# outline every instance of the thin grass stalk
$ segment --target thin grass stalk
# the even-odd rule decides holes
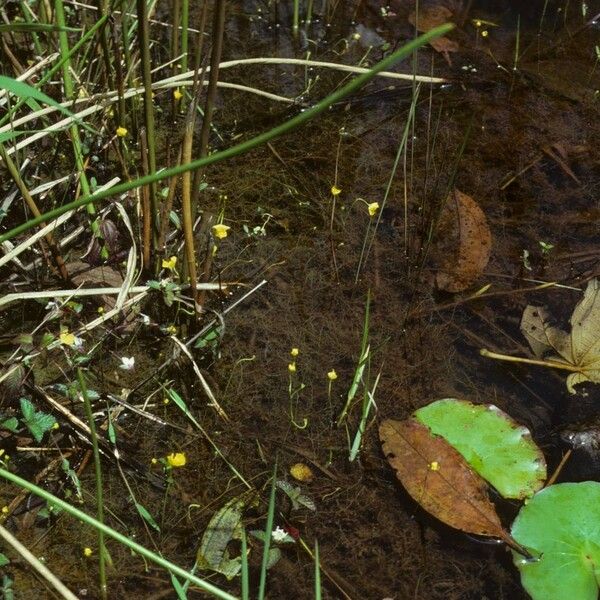
[[[169,221],[176,190],[179,177],[172,177],[170,180],[166,200],[162,203],[161,212],[161,220],[159,230],[159,235],[157,245],[157,249],[160,254],[164,255],[166,248],[165,246],[167,237],[169,232]],[[182,152],[180,146],[178,153],[176,164],[178,167],[181,163],[181,156]]]
[[[260,578],[258,596],[258,600],[264,600],[266,588],[267,574],[267,568],[269,561],[270,546],[271,542],[273,528],[275,508],[276,477],[277,471],[277,460],[276,460],[273,471],[271,487],[265,531],[263,553],[261,565]]]
[[[311,25],[312,21],[313,8],[314,0],[308,0],[307,7],[306,15],[306,19],[305,23],[307,28]]]
[[[141,188],[142,206],[142,257],[144,270],[150,268],[151,244],[152,233],[151,218],[150,193],[149,186],[146,185]],[[149,172],[148,158],[146,128],[140,129],[140,154],[142,173],[147,176]]]
[[[179,33],[181,5],[181,0],[172,0],[172,21],[171,44],[171,60],[173,60],[172,69],[173,76],[178,75],[181,70],[181,64],[176,59],[179,55]],[[172,118],[175,120],[179,107],[179,103],[173,94],[171,98],[172,104]]]
[[[37,217],[41,216],[41,213],[23,180],[19,171],[12,159],[7,153],[3,144],[0,143],[0,155],[9,172],[31,212]],[[59,249],[53,237],[52,233],[47,233],[45,239],[53,258],[55,264],[62,279],[68,281],[68,273],[63,259]]]
[[[299,0],[293,0],[293,22],[292,27],[293,35],[296,36],[298,35],[299,27]]]
[[[108,32],[105,24],[99,31],[99,44],[101,48],[104,62],[104,79],[110,90],[115,88],[112,67],[112,62],[110,53]],[[97,13],[100,17],[107,16],[109,13],[107,0],[96,0]],[[123,115],[119,115],[120,119]],[[118,55],[116,60],[119,60]]]
[[[189,28],[189,0],[182,0],[181,15],[181,54],[182,52],[181,66],[182,72],[187,71],[188,59],[188,50]]]
[[[24,0],[20,0],[19,5],[21,9],[21,12],[26,23],[31,24],[35,22],[32,18],[32,12],[29,6]],[[38,56],[43,56],[44,54],[37,32],[33,31],[32,30],[31,34],[35,50]]]
[[[245,527],[242,526],[241,537],[241,596],[242,600],[250,600],[249,583],[248,552],[247,547],[247,539]]]
[[[293,130],[328,110],[330,106],[340,101],[366,84],[380,72],[387,69],[419,47],[438,37],[446,34],[453,29],[453,24],[444,24],[410,42],[378,63],[369,71],[360,75],[307,110],[273,128],[239,144],[208,156],[199,158],[186,165],[181,165],[174,167],[114,186],[110,189],[97,191],[93,194],[65,204],[42,215],[19,225],[0,236],[0,243],[9,240],[46,220],[51,220],[67,212],[89,203],[94,203],[109,197],[124,193],[147,184],[180,175],[188,171],[193,171],[227,159],[238,156]]]
[[[235,597],[210,583],[199,578],[180,567],[132,540],[124,535],[73,506],[67,502],[30,482],[5,469],[0,466],[0,476],[20,487],[27,490],[86,524],[102,531],[107,536],[126,546],[134,552],[176,575],[192,583],[208,593],[223,600],[237,600]]]
[[[101,463],[97,434],[90,401],[83,372],[79,367],[77,373],[80,389],[89,426],[92,446],[95,471],[97,514],[98,522],[104,524],[104,510],[102,480]],[[106,558],[106,552],[104,538],[104,530],[98,529],[98,548],[100,594],[103,599],[107,599]]]
[[[319,553],[319,549],[318,540],[315,540],[314,563],[315,561],[315,586],[314,590],[315,600],[321,600],[322,595],[321,584],[320,562]]]
[[[155,131],[154,110],[152,94],[152,89],[149,30],[148,15],[146,0],[137,0],[138,32],[138,41],[141,59],[144,90],[144,111],[148,157],[149,176],[156,175],[156,150]],[[158,212],[156,192],[157,189],[156,180],[148,181],[150,192],[150,201],[153,229],[157,226]]]
[[[62,28],[59,32],[59,44],[61,56],[64,60],[62,62],[63,83],[66,100],[74,100],[74,88],[70,71],[70,55],[68,39],[65,27],[66,25],[64,11],[63,0],[55,0],[55,13],[57,25]],[[74,123],[70,128],[70,132],[77,170],[79,175],[79,181],[84,197],[90,196],[90,188],[85,169],[85,165],[79,132],[77,124]],[[98,239],[99,243],[102,242],[103,238],[98,221],[96,217],[96,210],[93,203],[87,203],[86,209],[90,218],[90,224],[93,235]],[[101,243],[101,256],[106,259],[108,255],[105,244]]]

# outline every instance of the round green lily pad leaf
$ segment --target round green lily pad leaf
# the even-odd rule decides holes
[[[597,600],[600,576],[600,483],[589,481],[580,483],[564,483],[551,486],[540,491],[522,507],[512,527],[512,537],[531,552],[535,559],[529,560],[518,554],[513,554],[514,561],[521,574],[521,580],[524,587],[534,600]]]
[[[505,498],[523,499],[531,496],[542,487],[546,479],[546,464],[543,454],[532,439],[528,429],[518,424],[509,416],[494,405],[475,405],[465,400],[446,398],[432,403],[416,411],[413,417],[429,428],[433,433],[446,439],[464,458],[470,466]]]

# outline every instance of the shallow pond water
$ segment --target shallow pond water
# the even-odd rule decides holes
[[[597,417],[598,391],[590,384],[583,398],[569,396],[562,375],[537,367],[496,362],[480,356],[479,349],[529,355],[518,325],[526,304],[547,305],[557,319],[567,321],[586,281],[599,275],[598,224],[600,189],[598,28],[582,17],[580,3],[478,1],[445,3],[460,25],[449,36],[457,47],[445,55],[426,46],[395,70],[445,78],[443,85],[379,79],[301,128],[247,154],[207,168],[200,210],[223,213],[231,230],[212,261],[215,279],[245,284],[235,295],[209,296],[208,309],[219,312],[263,279],[268,282],[227,314],[217,344],[194,350],[194,358],[230,420],[222,420],[211,407],[188,360],[179,360],[154,377],[173,345],[159,328],[114,328],[90,368],[90,386],[101,394],[97,408],[127,387],[127,402],[150,409],[170,427],[125,410],[116,421],[119,443],[130,460],[126,476],[140,502],[157,517],[160,535],[144,527],[113,461],[104,461],[106,511],[129,535],[191,569],[201,538],[214,512],[246,488],[227,463],[171,402],[164,405],[160,384],[176,388],[226,460],[262,493],[262,501],[248,504],[243,520],[248,530],[264,528],[270,474],[277,458],[280,479],[291,480],[290,467],[302,461],[312,468],[313,480],[299,484],[317,510],[295,509],[284,493],[277,496],[276,524],[297,530],[306,542],[319,541],[325,599],[527,599],[508,550],[452,530],[425,513],[402,489],[383,455],[377,435],[377,420],[404,417],[437,398],[454,397],[495,404],[529,429],[546,454],[551,473],[565,449],[561,429]],[[292,36],[292,2],[243,1],[228,4],[223,60],[257,57],[304,58],[338,63],[371,65],[415,34],[409,18],[415,6],[404,2],[314,2],[314,23]],[[347,80],[349,74],[315,67],[257,64],[223,70],[222,79],[297,100],[287,104],[233,89],[219,92],[210,149],[217,150],[254,135],[306,109]],[[492,237],[491,261],[464,293],[436,290],[435,277],[448,231],[434,231],[442,202],[454,186],[474,199],[487,217]],[[65,516],[44,518],[22,507],[8,522],[80,597],[96,597],[96,563],[82,556],[82,547],[95,547],[95,533]],[[176,598],[168,576],[111,542],[108,547],[117,569],[109,572],[110,598]],[[347,453],[360,421],[360,403],[354,404],[343,427],[336,424],[359,360],[367,294],[371,293],[369,382],[380,378],[358,458],[350,463]],[[312,598],[313,561],[298,543],[283,547],[281,559],[269,572],[267,598]],[[156,95],[163,110],[158,126],[164,144],[161,161],[173,161],[184,116],[172,121],[167,95]],[[600,479],[600,467],[584,453],[577,453],[562,473],[563,480]],[[168,488],[152,458],[185,451],[188,464],[175,472]],[[31,330],[31,315],[22,306],[0,314],[7,335]],[[16,470],[33,477],[49,463],[45,453],[22,452],[15,458]],[[184,334],[177,311],[150,302],[141,308],[156,323],[172,322]],[[20,597],[40,597],[40,585],[18,568],[13,574]],[[40,386],[58,383],[61,365],[44,356],[44,367],[36,375]],[[92,463],[81,472],[85,510],[94,512]],[[253,586],[258,580],[262,544],[252,539],[250,563]],[[395,176],[390,178],[411,109],[415,114]],[[215,583],[237,595],[240,583],[204,572]],[[119,371],[119,356],[136,356],[135,371]],[[156,60],[162,61],[167,38],[157,29]],[[519,507],[500,503],[500,512],[508,525]],[[41,481],[56,490],[62,476],[51,474]],[[532,290],[543,281],[557,281],[566,287]],[[159,1],[157,19],[167,19],[170,7]],[[3,486],[3,503],[12,501],[15,491]],[[371,218],[367,205],[377,202],[381,211]],[[466,298],[491,283],[478,300]],[[79,446],[67,435],[56,444]],[[71,460],[78,465],[82,455],[75,447]],[[82,315],[93,315],[96,307],[86,305]],[[206,596],[190,588],[189,598]]]

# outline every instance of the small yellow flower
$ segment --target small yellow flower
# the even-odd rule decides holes
[[[164,268],[170,270],[174,270],[176,266],[177,261],[177,257],[176,256],[172,256],[168,259],[163,259],[162,262],[162,268]]]
[[[60,426],[58,422],[55,422],[52,427],[53,430],[55,430],[59,429]]]
[[[168,405],[170,403],[170,399],[167,397],[166,396],[163,400],[163,403],[164,405]]]
[[[290,352],[291,356],[293,357],[297,357],[299,354],[299,349],[297,348],[292,348]]]
[[[230,227],[223,224],[217,224],[212,227],[212,230],[215,237],[219,239],[223,239],[227,237]]]
[[[429,469],[433,471],[439,471],[440,467],[439,463],[436,461],[434,461],[429,464]]]
[[[119,137],[124,137],[127,135],[128,131],[125,127],[121,126],[119,126],[116,131],[116,135]]]
[[[89,547],[85,547],[83,550],[83,552],[84,556],[89,558],[93,554],[93,550]]]
[[[71,347],[75,345],[76,341],[76,336],[67,330],[62,331],[59,336],[60,342],[64,345],[71,346]]]
[[[152,465],[156,465],[158,463],[158,459],[155,457],[154,456],[151,460],[151,463]]]
[[[331,188],[331,194],[334,196],[338,196],[341,192],[342,190],[335,185],[334,184]]]
[[[178,101],[183,97],[183,93],[177,88],[176,88],[173,93],[174,98],[177,102]]]
[[[292,465],[290,469],[290,473],[295,480],[302,482],[310,482],[313,478],[313,473],[311,469],[305,464],[301,463],[297,463]]]
[[[186,466],[185,465],[187,461],[185,453],[172,453],[166,456],[167,462],[170,467],[174,468]]]
[[[338,376],[335,370],[333,369],[327,373],[327,376],[330,381],[333,381],[337,379],[338,377]]]
[[[5,515],[9,513],[9,507],[5,505],[5,506],[2,507],[1,512]]]
[[[481,36],[485,38],[486,37],[490,34],[489,33],[487,30],[482,30],[481,32]]]
[[[173,325],[171,325],[166,328],[167,333],[174,335],[177,333],[177,328]]]
[[[292,362],[288,364],[288,371],[291,373],[295,373],[296,371],[296,363],[294,362]]]
[[[377,202],[371,202],[373,203],[369,203],[367,207],[370,218],[371,217],[375,216],[380,207],[379,203]]]
[[[478,19],[479,20],[475,20],[474,23],[476,27],[481,27],[482,25],[482,21]]]
[[[102,306],[101,306],[97,308],[97,313],[101,315],[104,314],[105,310],[106,309]]]

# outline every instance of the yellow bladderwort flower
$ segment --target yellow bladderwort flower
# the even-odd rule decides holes
[[[119,137],[124,137],[127,135],[128,131],[125,127],[121,126],[119,126],[116,131],[116,135]]]
[[[290,352],[291,356],[293,357],[297,357],[299,354],[299,349],[297,348],[292,348]]]
[[[185,453],[171,453],[166,457],[168,465],[173,468],[184,467],[187,461]]]
[[[177,332],[177,328],[173,325],[171,325],[166,328],[167,333],[171,334],[169,335],[175,335]]]
[[[440,466],[438,462],[436,461],[434,461],[429,464],[429,469],[433,471],[438,471],[440,468]]]
[[[177,102],[178,101],[183,97],[183,93],[177,88],[176,88],[173,93],[174,98]]]
[[[227,237],[230,227],[223,224],[217,224],[212,227],[212,230],[215,237],[219,239],[223,239]]]
[[[291,373],[295,373],[296,371],[296,363],[294,362],[292,362],[288,364],[288,371]]]
[[[169,270],[174,270],[176,266],[177,262],[177,258],[176,256],[172,256],[168,259],[163,259],[162,262],[162,267]]]
[[[481,36],[485,38],[486,37],[488,37],[489,33],[487,30],[482,30],[481,32]]]
[[[91,557],[93,553],[93,551],[90,547],[86,547],[83,549],[83,553],[85,557]]]
[[[331,188],[331,194],[334,196],[336,196],[340,194],[342,190],[335,185],[334,184]]]
[[[102,306],[99,306],[97,310],[98,314],[102,315],[103,313],[104,315],[105,310],[106,309]]]
[[[378,211],[380,207],[380,206],[378,202],[368,203],[367,207],[370,218],[371,217],[375,216]]]
[[[151,463],[152,465],[156,465],[158,463],[158,459],[155,457],[154,456],[151,460]]]
[[[335,370],[333,369],[327,373],[327,378],[328,376],[329,381],[333,381],[337,379],[338,376]]]
[[[5,505],[5,506],[2,507],[1,511],[3,515],[5,515],[9,513],[9,507]]]

